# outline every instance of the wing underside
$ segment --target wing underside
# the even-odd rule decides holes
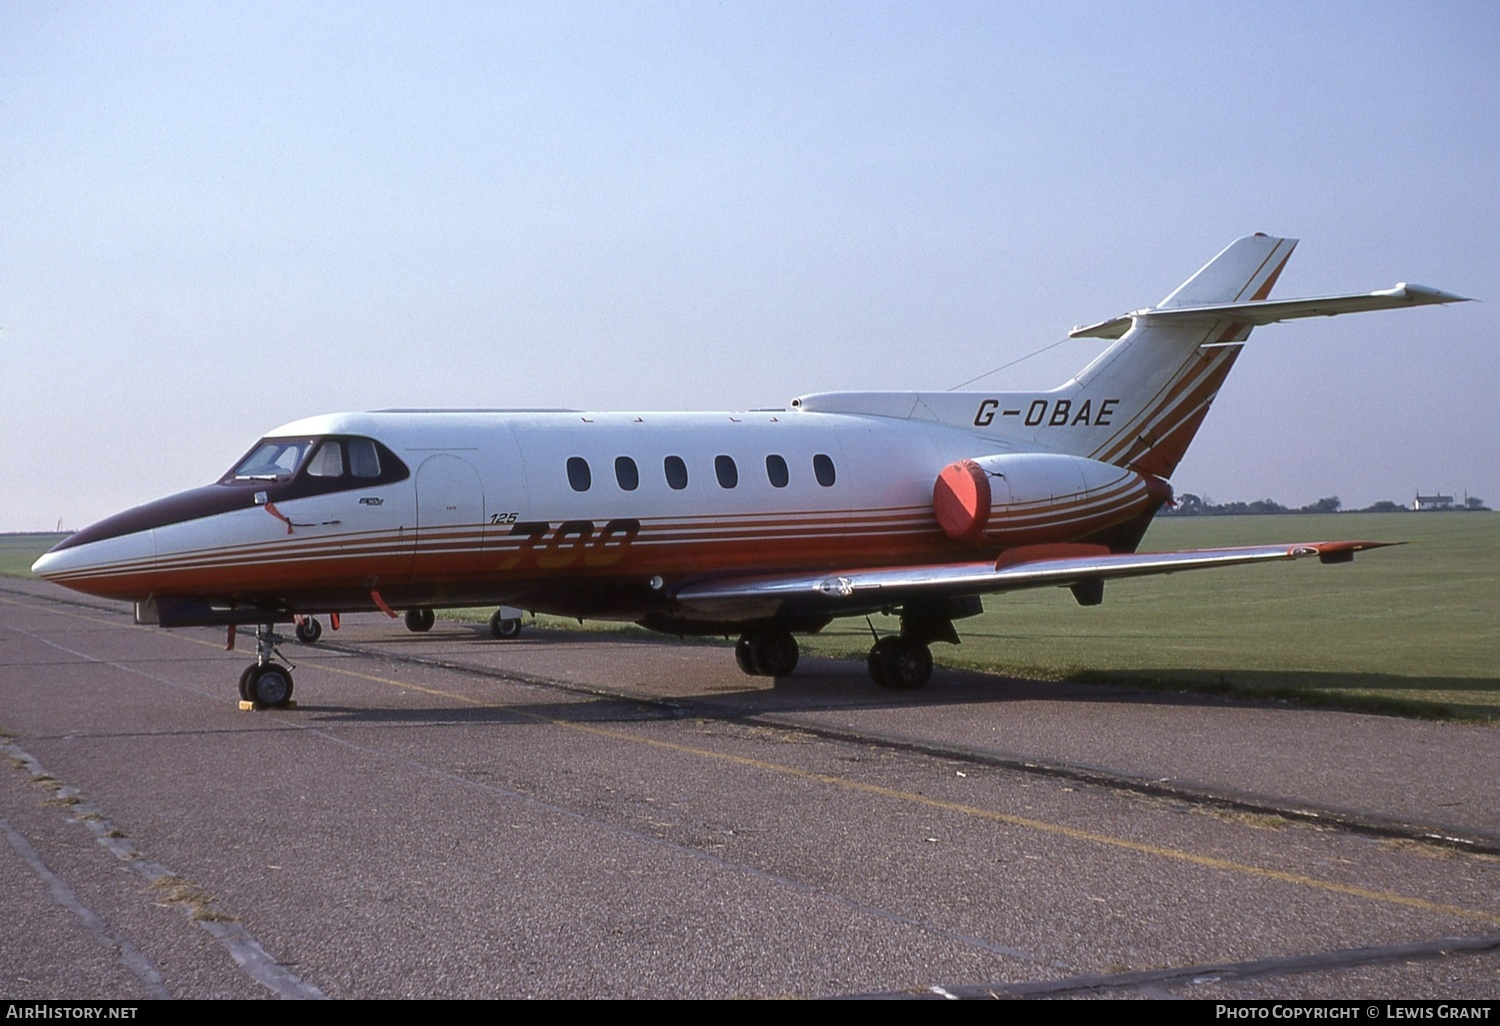
[[[1323,563],[1348,562],[1356,552],[1398,543],[1367,541],[1333,541],[1150,553],[1111,553],[1099,545],[1036,546],[1010,550],[997,561],[856,569],[792,574],[743,575],[686,583],[674,591],[673,597],[683,613],[696,618],[733,620],[812,615],[852,615],[915,603],[1041,587],[1087,587],[1103,580],[1316,557]]]

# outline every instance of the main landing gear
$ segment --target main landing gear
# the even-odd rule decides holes
[[[423,633],[430,631],[435,623],[435,611],[429,607],[419,607],[407,610],[404,616],[404,624],[410,632]]]
[[[929,644],[904,636],[884,636],[875,642],[867,657],[867,668],[872,679],[879,687],[897,690],[915,690],[924,687],[931,675],[933,664]]]
[[[239,693],[243,702],[265,707],[285,708],[291,705],[294,683],[290,668],[273,662],[280,654],[276,647],[284,638],[274,632],[274,623],[256,626],[256,661],[243,671],[239,679]]]
[[[796,640],[790,632],[782,629],[762,629],[748,632],[741,636],[735,647],[735,658],[741,670],[749,676],[782,677],[790,675],[796,667],[800,653]]]
[[[947,615],[904,613],[901,618],[900,634],[877,638],[869,653],[866,664],[871,677],[880,688],[896,690],[916,690],[926,686],[934,666],[929,644],[935,641],[958,643],[957,633]],[[796,639],[785,629],[766,627],[746,631],[735,644],[735,660],[743,672],[752,676],[784,677],[790,675],[796,667],[799,653]]]
[[[954,612],[917,611],[908,609],[903,612],[900,619],[901,629],[898,635],[877,638],[867,657],[867,667],[871,677],[879,687],[895,690],[915,690],[923,688],[930,678],[934,666],[929,645],[936,640],[958,645],[959,639],[950,617]],[[971,605],[961,607],[956,615],[972,615],[979,611],[977,600]]]

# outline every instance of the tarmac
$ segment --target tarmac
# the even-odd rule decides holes
[[[774,681],[740,675],[729,646],[549,630],[496,642],[484,626],[443,622],[424,635],[378,616],[352,616],[317,644],[281,647],[295,667],[295,708],[242,711],[234,684],[251,653],[224,651],[224,631],[139,628],[124,606],[79,597],[45,583],[6,578],[0,582],[0,878],[8,925],[0,934],[0,993],[11,999],[546,997],[1110,997],[1416,999],[1491,1001],[1500,995],[1500,764],[1496,729],[1121,689],[1038,683],[939,668],[923,692],[879,691],[857,663],[805,658],[793,676]]]

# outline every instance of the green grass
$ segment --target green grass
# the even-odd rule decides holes
[[[0,534],[0,577],[33,577],[29,569],[37,558],[68,535],[64,533],[20,533],[16,534]]]
[[[1065,589],[1041,589],[985,597],[986,613],[957,623],[962,645],[934,645],[938,663],[1019,677],[1289,699],[1305,705],[1500,723],[1500,516],[1487,513],[1428,513],[1165,518],[1154,523],[1142,549],[1155,550],[1354,538],[1410,543],[1361,554],[1350,564],[1324,566],[1311,559],[1291,563],[1202,571],[1106,583],[1104,605],[1080,608]],[[801,643],[807,654],[863,659],[871,642],[864,620],[840,620]],[[543,616],[536,627],[578,629],[575,621]],[[455,618],[485,621],[493,609],[445,612]],[[884,633],[897,630],[895,617],[876,617],[875,626]],[[589,622],[589,629],[635,630]]]
[[[1065,589],[1048,589],[987,597],[985,614],[958,623],[963,645],[933,647],[941,663],[1028,677],[1291,698],[1307,704],[1500,722],[1500,517],[1485,513],[1230,517],[1159,520],[1141,548],[1168,549],[1344,538],[1408,541],[1409,545],[1360,554],[1352,564],[1324,566],[1312,560],[1107,582],[1103,606],[1080,608]],[[861,624],[836,623],[804,648],[812,653],[859,655],[868,648],[868,630]]]
[[[1101,607],[1079,607],[1064,588],[986,596],[984,615],[958,622],[961,646],[934,645],[938,663],[1020,677],[1285,698],[1304,704],[1500,723],[1500,516],[1489,513],[1408,513],[1175,518],[1157,520],[1142,547],[1153,550],[1349,538],[1407,542],[1411,544],[1360,554],[1352,564],[1324,566],[1313,560],[1108,582]],[[843,620],[802,641],[805,653],[863,659],[871,639],[863,620]],[[28,576],[31,561],[60,535],[0,535],[0,575]],[[491,607],[443,615],[482,622],[494,611]],[[577,629],[576,621],[540,616],[538,627]],[[589,629],[637,631],[627,626],[589,622]],[[894,632],[895,618],[876,617],[881,632]]]

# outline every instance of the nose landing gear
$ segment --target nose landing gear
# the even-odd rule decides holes
[[[273,659],[282,658],[277,646],[285,638],[274,632],[274,623],[256,626],[256,662],[244,669],[239,678],[239,690],[242,708],[291,708],[294,683],[290,666],[274,663]]]

